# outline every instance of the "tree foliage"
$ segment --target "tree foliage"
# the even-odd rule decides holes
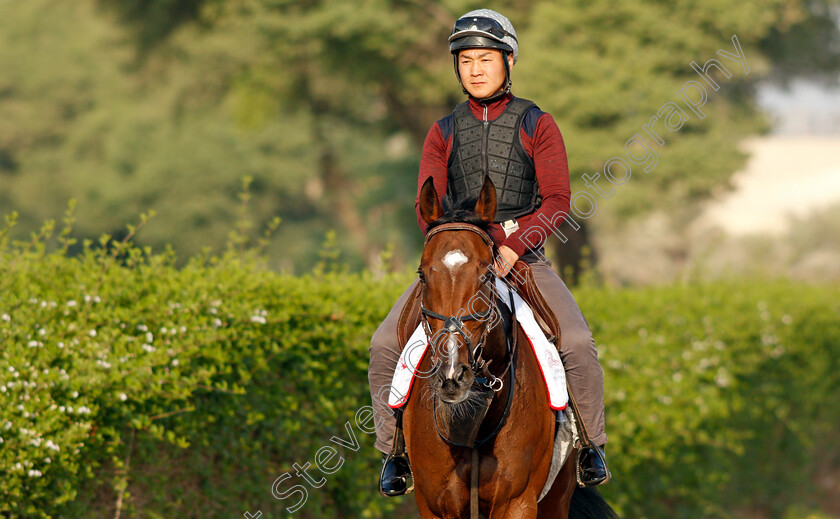
[[[253,208],[261,224],[281,215],[280,239],[271,251],[275,267],[305,269],[329,229],[337,230],[339,250],[354,265],[371,264],[390,243],[397,265],[411,260],[420,245],[413,209],[420,146],[429,126],[462,99],[445,41],[454,18],[478,4],[464,0],[289,1],[267,0],[87,0],[54,6],[44,0],[23,3],[0,2],[0,67],[0,209],[21,212],[21,229],[34,230],[43,218],[54,217],[70,196],[80,199],[78,229],[89,236],[120,232],[120,223],[145,210],[156,209],[166,224],[145,229],[139,240],[159,247],[169,242],[186,255],[207,246],[219,250],[238,203],[236,192],[243,176],[253,177]],[[694,116],[658,149],[659,163],[651,173],[636,172],[611,198],[601,198],[593,223],[602,230],[616,229],[629,217],[664,208],[682,221],[694,217],[697,203],[729,187],[729,179],[745,160],[738,141],[768,127],[755,105],[754,90],[758,80],[838,70],[837,27],[831,23],[835,1],[775,0],[768,2],[658,2],[650,0],[566,2],[508,0],[492,6],[511,17],[520,35],[521,58],[514,70],[514,93],[532,99],[555,116],[565,139],[575,192],[586,188],[580,176],[598,171],[688,80],[699,78],[688,63],[704,63],[722,49],[733,52],[731,37],[736,34],[751,68],[749,76],[732,64],[733,77],[716,76],[723,88],[710,92],[704,120]]]

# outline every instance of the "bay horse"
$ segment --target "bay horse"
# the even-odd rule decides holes
[[[445,212],[430,178],[421,188],[419,206],[421,217],[430,225],[418,272],[421,284],[421,309],[430,345],[418,368],[418,374],[402,416],[406,448],[413,474],[416,503],[423,519],[476,518],[494,519],[609,518],[617,517],[594,489],[578,488],[575,476],[575,451],[571,453],[544,499],[537,501],[549,474],[556,423],[554,411],[550,408],[540,368],[524,333],[493,292],[495,249],[487,231],[496,213],[496,189],[487,177],[477,199],[462,205],[475,204],[471,211],[461,207]]]

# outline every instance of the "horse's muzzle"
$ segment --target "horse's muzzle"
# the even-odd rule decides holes
[[[447,377],[439,371],[434,384],[434,389],[441,401],[447,404],[456,404],[465,401],[469,396],[469,390],[474,381],[475,376],[466,364],[461,364],[455,371],[455,375],[451,377]]]

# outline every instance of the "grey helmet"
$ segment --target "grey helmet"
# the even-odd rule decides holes
[[[453,55],[456,76],[461,80],[458,70],[457,54],[460,50],[474,48],[491,48],[501,51],[506,72],[506,80],[503,89],[505,93],[509,92],[511,87],[510,71],[507,56],[512,53],[514,65],[518,58],[518,42],[515,30],[508,18],[490,9],[478,9],[465,14],[457,20],[449,37],[450,51]]]

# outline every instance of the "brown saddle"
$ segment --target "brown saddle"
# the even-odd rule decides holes
[[[560,326],[555,315],[551,311],[548,305],[538,289],[529,264],[520,260],[515,263],[511,272],[506,278],[514,286],[518,293],[532,309],[536,320],[549,340],[559,347],[560,337]],[[420,322],[421,286],[418,282],[401,310],[398,322],[398,338],[402,349]]]

